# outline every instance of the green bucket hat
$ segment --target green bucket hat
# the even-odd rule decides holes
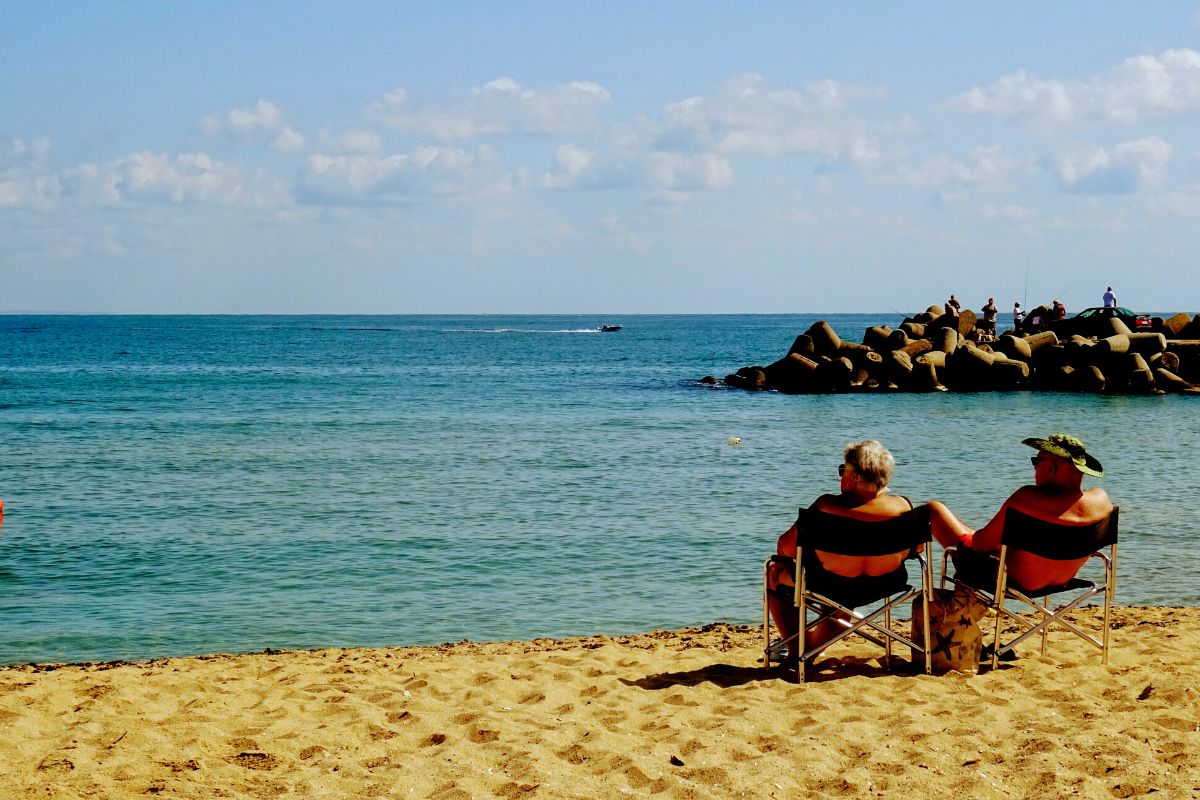
[[[1103,468],[1099,461],[1086,452],[1084,443],[1074,437],[1064,434],[1052,434],[1047,438],[1025,438],[1022,443],[1039,450],[1070,460],[1079,471],[1085,474],[1097,477],[1103,477]]]

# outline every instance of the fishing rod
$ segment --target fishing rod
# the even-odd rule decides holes
[[[1061,301],[1065,295],[1068,290],[1069,292],[1078,281],[1079,280],[1075,280],[1070,283],[1062,292],[1053,298]]]

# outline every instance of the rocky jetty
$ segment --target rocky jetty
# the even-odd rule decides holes
[[[1200,315],[1177,314],[1168,318],[1155,317],[1149,330],[1133,331],[1117,316],[1096,320],[1095,335],[1060,335],[1052,329],[1028,334],[1006,333],[998,337],[969,310],[963,310],[956,316],[944,313],[941,306],[932,306],[926,311],[906,319],[895,329],[885,326],[867,327],[861,343],[842,340],[827,322],[819,321],[797,337],[784,357],[764,366],[746,366],[725,377],[724,385],[749,390],[773,390],[786,393],[980,391],[1034,390],[1123,394],[1200,393],[1200,332]],[[708,376],[702,382],[717,386],[718,380]]]

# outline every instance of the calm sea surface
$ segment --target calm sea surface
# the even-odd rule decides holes
[[[609,319],[572,316],[302,316],[0,316],[0,495],[6,511],[0,531],[0,663],[92,660],[335,645],[383,645],[639,631],[719,621],[758,622],[760,564],[800,505],[835,487],[843,445],[866,436],[881,439],[897,456],[894,489],[916,500],[940,497],[971,524],[982,525],[1014,487],[1031,479],[1025,436],[1068,430],[1086,440],[1108,470],[1103,484],[1122,507],[1118,601],[1127,604],[1199,604],[1200,572],[1189,551],[1200,542],[1195,457],[1200,399],[1180,397],[1106,397],[1034,394],[789,396],[705,388],[696,379],[774,360],[817,316],[638,316]],[[889,314],[825,316],[843,336],[859,342],[866,325],[902,321]],[[599,322],[623,323],[619,333],[594,333]]]

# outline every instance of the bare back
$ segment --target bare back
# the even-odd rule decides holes
[[[844,495],[822,495],[811,505],[812,509],[839,516],[871,522],[894,518],[910,510],[913,506],[908,499],[901,496],[881,493],[863,503],[859,503],[855,497]],[[823,566],[831,572],[848,577],[883,575],[898,569],[908,555],[907,548],[894,554],[883,556],[852,556],[816,551],[817,556]]]
[[[972,549],[987,552],[998,550],[1007,509],[1011,508],[1043,521],[1071,525],[1090,525],[1107,517],[1114,507],[1107,493],[1099,487],[1078,491],[1064,491],[1032,485],[1021,487],[1008,498],[992,521],[973,535],[968,543]],[[1053,561],[1025,552],[1014,552],[1009,561],[1010,574],[1023,586],[1030,590],[1062,583],[1074,577],[1086,559],[1067,561]]]

